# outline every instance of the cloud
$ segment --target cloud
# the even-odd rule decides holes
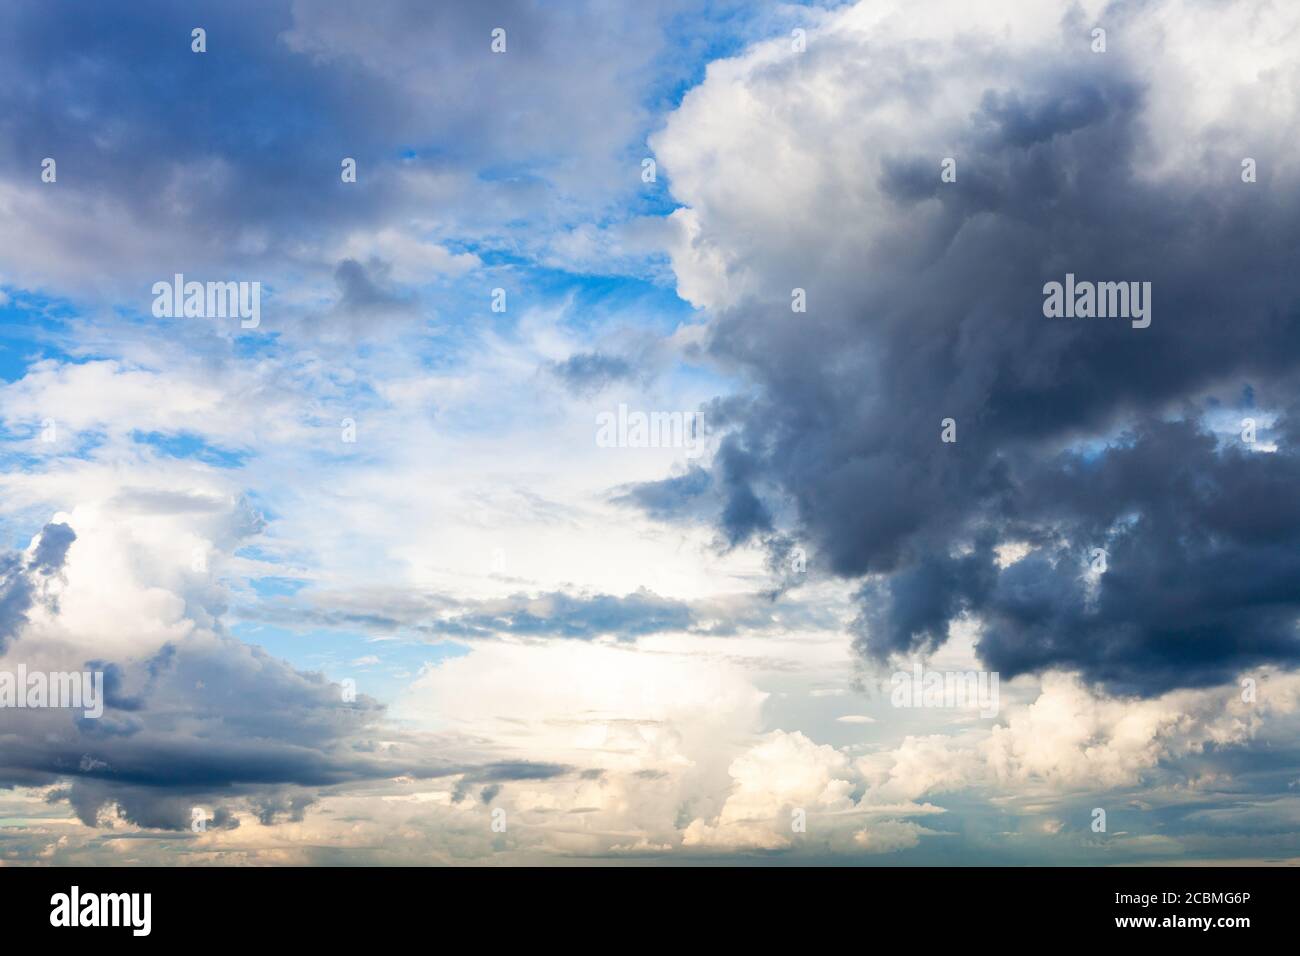
[[[188,830],[194,807],[211,807],[227,822],[242,810],[266,823],[298,819],[328,788],[406,776],[422,779],[446,777],[491,783],[545,779],[567,772],[564,766],[521,761],[453,761],[429,742],[380,725],[385,707],[366,695],[349,695],[319,672],[306,672],[225,633],[220,620],[227,598],[223,587],[211,578],[211,568],[261,528],[244,501],[139,488],[56,516],[23,555],[4,554],[0,604],[4,625],[1,664],[9,670],[101,672],[104,676],[104,713],[97,718],[58,708],[6,710],[6,746],[0,760],[0,786],[53,787],[54,799],[67,801],[87,827],[119,821],[145,828]],[[205,555],[203,564],[191,564],[192,552]]]
[[[579,396],[590,396],[598,393],[612,383],[632,378],[636,374],[632,365],[625,359],[596,352],[575,354],[560,362],[553,362],[549,367],[550,371],[565,384],[572,393]]]
[[[99,721],[57,710],[5,712],[0,809],[0,862],[297,864],[624,861],[1096,862],[1295,853],[1297,541],[1296,208],[1297,15],[1282,5],[1173,2],[1054,5],[876,2],[814,7],[663,3],[649,12],[512,0],[438,10],[412,0],[365,8],[274,0],[247,11],[150,3],[64,22],[23,0],[0,10],[0,303],[7,317],[0,516],[26,550],[0,554],[0,667],[103,670],[107,701]],[[1002,675],[999,717],[890,705],[869,683],[899,655]],[[244,334],[233,321],[151,321],[149,285],[179,270],[189,278],[263,281],[264,326]],[[596,445],[592,416],[624,400],[630,407],[703,410],[712,437],[703,457]],[[1153,282],[1153,326],[1043,318],[1041,288],[1066,274]],[[1088,810],[1111,808],[1112,833],[1089,839]],[[209,53],[188,51],[194,21],[209,28]],[[57,184],[36,176],[45,153],[59,158]],[[509,312],[488,312],[489,290],[508,288]],[[1247,448],[1238,423],[1249,413],[1262,434]],[[1108,53],[1090,51],[1094,24],[1108,28]],[[508,29],[509,53],[490,52],[494,26]],[[1244,156],[1258,160],[1258,183],[1240,181]],[[357,159],[357,182],[340,181],[341,158]],[[946,417],[957,419],[957,443],[938,440]]]
[[[375,260],[367,267],[354,259],[346,258],[339,262],[334,273],[339,292],[332,314],[347,321],[352,329],[362,329],[370,321],[411,315],[414,310],[414,303],[383,287],[384,277],[388,271],[388,264]]]
[[[179,271],[199,280],[257,280],[283,294],[267,312],[265,330],[291,330],[311,313],[299,299],[316,299],[340,260],[385,261],[395,284],[415,287],[478,268],[483,260],[465,244],[551,255],[552,237],[606,222],[629,249],[618,254],[619,268],[643,274],[645,258],[656,253],[656,217],[629,215],[623,206],[638,195],[644,133],[653,119],[646,101],[690,71],[665,42],[683,4],[628,15],[591,2],[556,9],[527,0],[495,0],[468,8],[438,7],[402,0],[364,14],[306,0],[275,0],[241,12],[210,2],[182,12],[162,2],[141,3],[121,18],[90,8],[74,22],[55,21],[39,4],[15,3],[0,17],[0,130],[5,147],[0,153],[0,251],[8,281],[147,312],[149,284]],[[201,87],[211,108],[200,117],[175,91]],[[206,54],[191,52],[189,31],[201,19],[210,38]],[[40,182],[40,163],[47,155],[59,163],[57,183]],[[580,269],[593,253],[570,241],[562,251]],[[507,30],[508,52],[492,53],[492,29]],[[341,181],[342,159],[356,160],[356,182]],[[128,68],[146,58],[158,68],[145,74]],[[695,12],[703,36],[712,13]],[[20,232],[2,225],[21,220],[31,227]],[[597,31],[602,42],[573,42]]]
[[[915,800],[923,796],[973,789],[991,789],[1022,793],[1103,792],[1148,785],[1176,769],[1185,758],[1251,745],[1272,720],[1291,719],[1300,704],[1300,678],[1293,674],[1261,673],[1254,680],[1268,692],[1248,699],[1239,685],[1175,691],[1144,699],[1111,696],[1088,688],[1076,675],[1056,672],[1045,676],[1037,697],[1011,709],[1004,721],[985,731],[907,736],[899,746],[865,755],[857,766],[879,799]]]
[[[802,733],[775,731],[739,757],[728,768],[734,784],[716,820],[711,823],[700,817],[690,823],[683,836],[684,846],[711,846],[773,849],[789,847],[794,839],[793,812],[811,813],[849,809],[852,805],[847,758],[833,747],[816,745]]]
[[[733,850],[784,850],[817,848],[830,853],[848,853],[855,846],[869,853],[886,853],[917,846],[921,836],[937,832],[895,817],[943,813],[940,808],[906,802],[885,803],[870,791],[859,800],[853,796],[861,787],[856,768],[845,753],[828,745],[817,745],[802,733],[777,730],[766,735],[734,760],[729,769],[733,785],[716,819],[695,818],[684,830],[683,846]]]
[[[387,263],[393,279],[403,284],[416,285],[425,283],[441,275],[461,275],[481,265],[479,257],[471,253],[454,254],[436,243],[422,241],[414,231],[403,231],[390,227],[371,234],[355,234],[349,237],[343,248],[341,259],[359,261],[377,259]]]
[[[699,513],[694,507],[695,503],[705,499],[712,487],[712,476],[707,469],[697,466],[691,466],[684,473],[670,478],[636,484],[616,493],[613,500],[617,503],[630,505],[638,507],[654,518],[664,521],[679,520],[693,512]]]
[[[888,853],[916,846],[920,841],[921,835],[931,835],[935,832],[914,823],[906,821],[886,820],[878,823],[869,829],[864,829],[854,834],[854,842],[869,853],[878,854]]]
[[[712,310],[710,353],[754,381],[753,398],[735,403],[712,471],[723,495],[716,525],[729,544],[775,538],[776,503],[793,502],[791,527],[836,575],[863,581],[857,648],[872,659],[935,648],[963,614],[985,621],[980,657],[1006,676],[1063,666],[1119,691],[1146,694],[1223,682],[1243,667],[1297,661],[1294,553],[1300,553],[1300,522],[1276,491],[1295,481],[1295,386],[1300,380],[1300,281],[1285,259],[1297,240],[1297,160],[1285,144],[1296,131],[1295,12],[1265,2],[1240,5],[1223,24],[1206,8],[1172,2],[1107,6],[1108,52],[1092,53],[1084,9],[1024,11],[1020,4],[945,4],[918,18],[908,4],[860,4],[828,14],[800,54],[775,39],[714,65],[651,142],[681,206],[672,257],[680,294]],[[1152,282],[1154,322],[1144,330],[1123,321],[1044,319],[1041,288],[1066,276]],[[1203,417],[1235,399],[1242,383],[1279,418],[1277,451],[1265,454],[1211,437]],[[703,485],[680,478],[635,493],[653,514]],[[1200,36],[1214,33],[1225,70],[1186,84]],[[1001,568],[995,551],[1012,540],[1031,543],[1033,555]],[[1242,154],[1267,164],[1268,182],[1242,183]],[[1085,581],[1091,549],[1111,552],[1106,573]],[[791,312],[792,289],[806,290],[807,313]],[[957,159],[957,181],[940,180],[943,158]],[[956,420],[957,442],[940,441],[942,420]],[[1262,47],[1271,70],[1250,67]]]
[[[662,596],[644,587],[625,595],[562,591],[507,594],[499,598],[472,600],[412,589],[394,590],[381,588],[367,591],[300,591],[291,597],[272,598],[238,608],[241,617],[289,626],[353,627],[384,633],[407,631],[432,638],[476,640],[509,636],[579,640],[611,638],[629,642],[648,635],[676,633],[722,636],[799,628],[834,630],[840,623],[832,612],[815,604],[787,599],[777,600],[769,593],[721,594],[690,601]]]
[[[541,635],[588,639],[603,635],[615,635],[626,638],[669,630],[684,630],[692,626],[693,616],[687,605],[682,602],[663,598],[643,589],[621,598],[605,595],[575,597],[564,594],[545,595],[530,599],[518,595],[504,602],[487,602],[475,611],[423,626],[431,633],[446,636],[487,636],[492,634]]]
[[[45,584],[52,575],[56,575],[61,571],[69,547],[77,535],[64,523],[51,523],[46,525],[24,554],[6,553],[0,556],[0,654],[4,653],[9,643],[27,622],[27,612],[46,592]]]

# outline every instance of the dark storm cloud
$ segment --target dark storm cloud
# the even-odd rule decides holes
[[[1103,66],[1027,71],[1019,88],[987,92],[963,128],[952,131],[961,172],[957,184],[941,184],[934,155],[908,153],[906,132],[875,173],[896,233],[850,270],[810,259],[809,315],[775,314],[768,303],[747,301],[717,316],[712,354],[747,369],[761,387],[723,444],[713,472],[726,493],[714,518],[731,542],[766,536],[772,524],[765,500],[794,500],[799,535],[838,576],[866,578],[857,646],[875,658],[937,645],[957,615],[978,613],[988,624],[979,650],[986,664],[1009,675],[1060,665],[1117,688],[1144,693],[1223,680],[1244,666],[1300,660],[1300,525],[1297,521],[1296,382],[1300,359],[1300,182],[1240,183],[1239,157],[1219,144],[1194,144],[1184,171],[1159,178],[1145,168],[1145,91],[1114,57]],[[1046,319],[1042,286],[1069,273],[1088,280],[1142,280],[1153,284],[1153,323],[1143,330],[1122,319]],[[1221,447],[1197,424],[1215,394],[1230,409],[1246,383],[1258,404],[1283,411],[1276,454],[1252,452],[1230,437]],[[639,488],[631,495],[653,514],[694,497],[703,481],[694,477]],[[999,570],[993,547],[1013,539],[1039,546],[1031,558]],[[1109,566],[1091,594],[1084,577],[1090,548],[1109,551]],[[817,253],[777,241],[772,259]],[[944,418],[956,419],[957,443],[939,441]]]
[[[1218,449],[1214,438],[1187,422],[1144,422],[1096,460],[1065,453],[1022,483],[1021,516],[1038,515],[1035,525],[1070,529],[1071,541],[1095,543],[1106,551],[1107,570],[1093,600],[1088,595],[1079,569],[1085,556],[1078,545],[1054,542],[1002,572],[991,590],[981,589],[988,579],[968,588],[990,623],[980,649],[989,665],[1013,674],[1053,664],[1076,666],[1125,691],[1230,680],[1236,670],[1272,662],[1293,664],[1300,659],[1300,499],[1300,457],[1292,454],[1259,454],[1231,445]]]
[[[390,774],[392,763],[358,753],[352,744],[363,739],[383,709],[365,696],[345,703],[338,687],[317,674],[304,674],[259,650],[229,638],[196,636],[168,645],[146,661],[127,663],[86,662],[86,668],[105,670],[105,710],[99,719],[61,711],[13,711],[5,717],[19,732],[0,758],[0,783],[29,783],[71,778],[69,798],[84,821],[92,824],[103,807],[115,802],[126,817],[144,826],[189,826],[190,807],[203,794],[290,785],[321,786]]]
[[[264,825],[273,825],[281,819],[286,819],[291,822],[301,822],[304,818],[306,810],[317,801],[314,797],[307,795],[286,796],[282,795],[260,797],[253,803],[258,821]]]
[[[766,465],[755,454],[751,447],[764,448],[761,432],[745,432],[756,410],[751,400],[738,396],[718,397],[704,405],[703,415],[711,430],[724,434],[711,470],[692,463],[683,474],[664,479],[636,483],[615,489],[610,499],[616,504],[638,508],[658,520],[687,523],[716,520],[722,534],[718,543],[724,549],[745,541],[756,533],[763,534],[772,530],[774,520],[753,486],[761,481]]]
[[[233,825],[232,810],[246,807],[264,823],[299,819],[327,788],[406,775],[420,779],[464,775],[473,781],[502,782],[557,776],[568,769],[550,764],[458,764],[430,756],[427,747],[401,744],[402,734],[378,728],[384,707],[364,695],[348,695],[322,675],[302,672],[256,648],[227,637],[196,635],[167,645],[147,660],[129,663],[86,662],[86,668],[105,670],[105,709],[100,719],[62,710],[5,710],[6,747],[0,753],[0,787],[62,784],[53,794],[68,801],[84,824],[96,825],[114,814],[141,827],[188,830],[195,805],[214,809],[218,815],[211,825]]]
[[[720,524],[729,542],[735,544],[745,540],[754,534],[772,530],[772,519],[766,507],[754,491],[751,483],[761,473],[762,463],[756,454],[733,436],[727,436],[722,443],[716,459],[725,496]]]

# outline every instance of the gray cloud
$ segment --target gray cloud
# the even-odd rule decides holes
[[[622,358],[597,352],[574,354],[563,361],[550,363],[548,368],[574,395],[589,396],[597,394],[615,382],[631,380],[638,375],[631,363]]]
[[[4,653],[7,647],[27,620],[26,613],[40,596],[44,579],[57,574],[62,569],[68,549],[77,536],[67,524],[49,523],[44,527],[30,556],[11,552],[0,554],[0,654]]]
[[[465,640],[491,639],[505,635],[583,640],[611,637],[632,641],[651,634],[683,632],[721,636],[803,627],[821,630],[839,625],[834,610],[775,593],[749,593],[687,601],[664,597],[645,588],[623,595],[560,592],[518,593],[500,599],[456,600],[440,595],[376,592],[353,594],[304,590],[290,598],[271,599],[237,609],[239,617],[296,628],[307,627],[361,628],[387,634],[403,630],[432,637]],[[779,624],[772,616],[780,611]]]
[[[852,221],[835,221],[839,201],[815,179],[799,184],[816,214],[791,205],[789,229],[768,234],[709,205],[727,167],[695,183],[684,199],[701,201],[703,241],[734,255],[759,288],[718,309],[710,347],[716,359],[743,368],[758,386],[754,399],[740,404],[712,471],[724,493],[716,524],[733,544],[770,535],[770,500],[794,501],[795,529],[839,576],[864,579],[857,647],[872,658],[937,646],[958,615],[976,613],[988,624],[978,651],[1006,675],[1064,665],[1120,690],[1145,693],[1224,680],[1244,666],[1297,662],[1300,532],[1291,495],[1300,462],[1293,441],[1266,455],[1214,440],[1198,422],[1249,383],[1261,405],[1279,410],[1278,436],[1295,437],[1300,356],[1300,279],[1291,260],[1300,239],[1300,187],[1290,179],[1246,188],[1238,179],[1238,157],[1215,142],[1181,144],[1191,164],[1160,176],[1148,175],[1151,103],[1134,60],[1093,57],[1078,43],[1062,65],[1013,58],[1001,78],[1010,88],[987,89],[965,122],[945,132],[962,170],[957,184],[940,183],[938,153],[903,133],[882,151],[879,167],[865,166],[889,241],[868,244]],[[1041,289],[1068,271],[1082,277],[1152,282],[1155,318],[1150,328],[1135,331],[1126,320],[1045,320]],[[887,78],[844,37],[827,36],[800,69],[835,62],[841,86],[868,83],[881,104],[903,99],[922,112],[936,93],[924,66],[908,67],[908,48],[888,50],[902,66]],[[781,113],[804,143],[822,141],[810,84],[780,83],[795,67],[778,62],[749,81],[782,101]],[[653,514],[697,496],[704,481],[692,476],[638,489],[631,496]],[[717,144],[689,141],[695,130],[671,125],[656,146],[683,162]],[[1112,553],[1094,597],[1084,585],[1084,556],[1096,546]],[[993,547],[1024,540],[1039,548],[1032,558],[1001,570]],[[809,288],[807,316],[778,308],[784,282]],[[953,52],[945,70],[985,62],[974,46]],[[940,421],[956,419],[958,442],[940,442]]]
[[[434,242],[473,239],[496,247],[508,243],[506,223],[567,227],[603,218],[639,190],[640,141],[651,118],[645,101],[661,72],[687,69],[666,56],[664,37],[675,12],[672,5],[625,15],[596,2],[554,7],[524,0],[461,5],[399,0],[364,9],[306,0],[273,0],[251,5],[141,3],[121,11],[87,5],[74,17],[53,17],[41,3],[9,3],[0,18],[0,182],[18,197],[27,237],[40,235],[40,244],[0,230],[0,253],[19,282],[58,281],[83,293],[110,291],[126,301],[134,289],[146,312],[148,283],[180,271],[198,279],[311,277],[326,285],[343,240],[388,228]],[[57,196],[38,179],[46,155],[59,162]],[[191,52],[190,30],[199,23],[207,30],[207,53]],[[345,156],[358,161],[357,182],[342,183],[339,165]],[[507,29],[508,53],[490,52],[491,30]],[[353,269],[340,276],[353,298],[360,287]],[[287,304],[266,317],[276,324]]]
[[[86,717],[80,709],[5,709],[5,746],[0,753],[0,787],[52,785],[51,799],[68,801],[84,824],[95,826],[119,817],[144,828],[188,830],[195,805],[215,808],[214,826],[237,826],[234,809],[248,809],[264,823],[299,819],[326,788],[405,775],[417,778],[461,776],[470,783],[546,778],[568,772],[566,767],[525,762],[470,764],[442,759],[428,741],[408,740],[399,732],[379,726],[385,708],[364,694],[346,700],[341,688],[318,673],[303,672],[253,646],[224,635],[200,630],[183,639],[169,643],[147,658],[115,661],[92,659],[76,664],[81,670],[104,673],[104,708],[101,718]],[[44,580],[59,571],[75,534],[64,524],[49,524],[30,555],[0,554],[0,597],[6,668],[45,660],[50,648],[25,645],[21,632],[29,608],[39,598],[57,615],[57,604],[41,597]]]

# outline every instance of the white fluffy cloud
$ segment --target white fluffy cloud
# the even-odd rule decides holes
[[[1227,6],[1178,0],[1136,5],[1095,2],[1068,5],[940,0],[920,6],[906,0],[872,0],[828,13],[809,29],[806,52],[795,52],[788,37],[763,42],[736,57],[715,62],[650,142],[682,207],[673,214],[672,262],[680,294],[696,305],[722,309],[748,299],[786,301],[793,286],[808,289],[810,314],[839,300],[837,286],[861,281],[863,264],[915,253],[901,244],[926,235],[942,214],[938,203],[900,206],[882,188],[883,167],[891,160],[920,157],[938,179],[941,159],[952,156],[962,177],[961,141],[979,130],[972,125],[985,96],[1015,89],[1053,63],[1071,63],[1080,72],[1125,68],[1142,87],[1149,138],[1140,167],[1153,177],[1234,178],[1242,155],[1266,156],[1270,175],[1290,174],[1300,162],[1291,148],[1300,122],[1300,11],[1293,5],[1257,0]],[[1093,53],[1091,31],[1100,26],[1108,31],[1107,53]],[[886,270],[871,276],[872,285],[887,287],[892,278]],[[1204,143],[1206,148],[1188,151],[1188,142]]]
[[[1155,771],[1173,761],[1211,748],[1246,744],[1264,728],[1268,720],[1293,716],[1300,704],[1300,675],[1266,672],[1244,678],[1256,682],[1255,699],[1244,699],[1245,686],[1232,685],[1196,690],[1180,690],[1149,699],[1116,698],[1088,689],[1075,675],[1056,672],[1044,676],[1036,698],[1008,709],[1004,720],[985,730],[906,737],[899,746],[867,755],[859,760],[859,768],[879,796],[909,799],[976,788],[987,791],[1067,793],[1119,789],[1141,785]]]
[[[763,849],[787,847],[794,841],[792,813],[803,810],[804,814],[850,810],[852,783],[847,777],[848,759],[833,747],[817,745],[802,733],[775,731],[733,761],[728,772],[735,782],[715,822],[696,819],[687,827],[682,840],[685,846],[714,846],[759,848]]]

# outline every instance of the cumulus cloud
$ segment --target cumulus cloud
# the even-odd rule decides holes
[[[1294,482],[1295,387],[1300,366],[1299,285],[1286,260],[1296,241],[1295,155],[1296,11],[1267,2],[1241,4],[1231,10],[1172,1],[1026,10],[1020,5],[861,3],[826,16],[801,54],[776,39],[714,65],[651,142],[681,204],[672,256],[680,294],[713,311],[710,352],[753,378],[756,395],[736,405],[713,470],[725,492],[713,517],[731,543],[769,536],[775,524],[770,502],[794,501],[794,526],[836,574],[863,580],[858,649],[870,658],[935,648],[964,613],[986,620],[980,656],[1007,676],[1065,666],[1124,693],[1221,683],[1243,667],[1296,662],[1294,564],[1300,526],[1277,490]],[[1042,286],[1065,276],[1152,282],[1154,322],[1143,330],[1115,320],[1049,320],[1042,313]],[[1267,455],[1214,437],[1203,422],[1208,411],[1235,405],[1246,382],[1255,404],[1279,415],[1277,451]],[[652,511],[698,486],[677,483],[638,494]],[[1208,74],[1193,65],[1203,37],[1213,35],[1223,70]],[[1034,555],[1003,568],[996,549],[1012,541],[1030,542]],[[1083,581],[1092,549],[1109,551],[1108,569],[1093,583]],[[1242,182],[1243,155],[1268,167],[1267,180]],[[1090,29],[1105,22],[1108,52],[1091,52]],[[791,312],[792,289],[806,291],[807,313]],[[956,443],[940,441],[942,421],[956,420]],[[940,180],[943,159],[956,159],[956,182]]]
[[[942,808],[904,800],[887,803],[882,792],[869,791],[856,798],[863,785],[857,769],[844,752],[827,745],[818,745],[801,733],[774,730],[736,758],[729,767],[732,787],[715,820],[696,818],[686,827],[682,838],[683,846],[716,849],[776,850],[809,849],[809,844],[830,852],[848,852],[854,847],[869,853],[888,853],[916,846],[922,836],[938,835],[936,831],[897,817],[943,813]]]
[[[685,846],[716,846],[764,849],[789,847],[795,837],[793,812],[814,813],[850,809],[852,782],[846,778],[848,759],[833,747],[817,745],[801,733],[776,731],[735,759],[728,770],[734,784],[716,820],[695,819],[686,829],[682,839]]]
[[[1290,720],[1300,704],[1300,679],[1293,674],[1264,673],[1252,679],[1252,687],[1267,684],[1268,692],[1257,698],[1236,684],[1207,689],[1173,691],[1146,699],[1115,697],[1087,688],[1075,674],[1048,673],[1036,698],[1012,709],[1004,721],[984,731],[906,737],[899,746],[866,755],[858,760],[858,768],[879,798],[913,800],[929,795],[976,789],[1023,791],[1027,789],[1054,793],[1110,791],[1150,784],[1185,757],[1249,744],[1273,720]]]
[[[349,694],[321,674],[299,669],[227,634],[220,619],[228,597],[211,571],[261,526],[244,501],[135,488],[105,501],[87,503],[50,522],[25,553],[0,557],[0,606],[4,626],[0,665],[8,670],[102,672],[104,695],[102,717],[56,708],[6,710],[0,786],[51,787],[51,799],[67,801],[87,826],[111,825],[118,820],[143,828],[189,829],[195,807],[207,807],[229,824],[238,810],[251,813],[264,823],[300,818],[326,788],[364,781],[443,777],[486,782],[545,778],[566,772],[562,766],[525,761],[458,763],[406,735],[380,726],[384,706],[363,694]]]

